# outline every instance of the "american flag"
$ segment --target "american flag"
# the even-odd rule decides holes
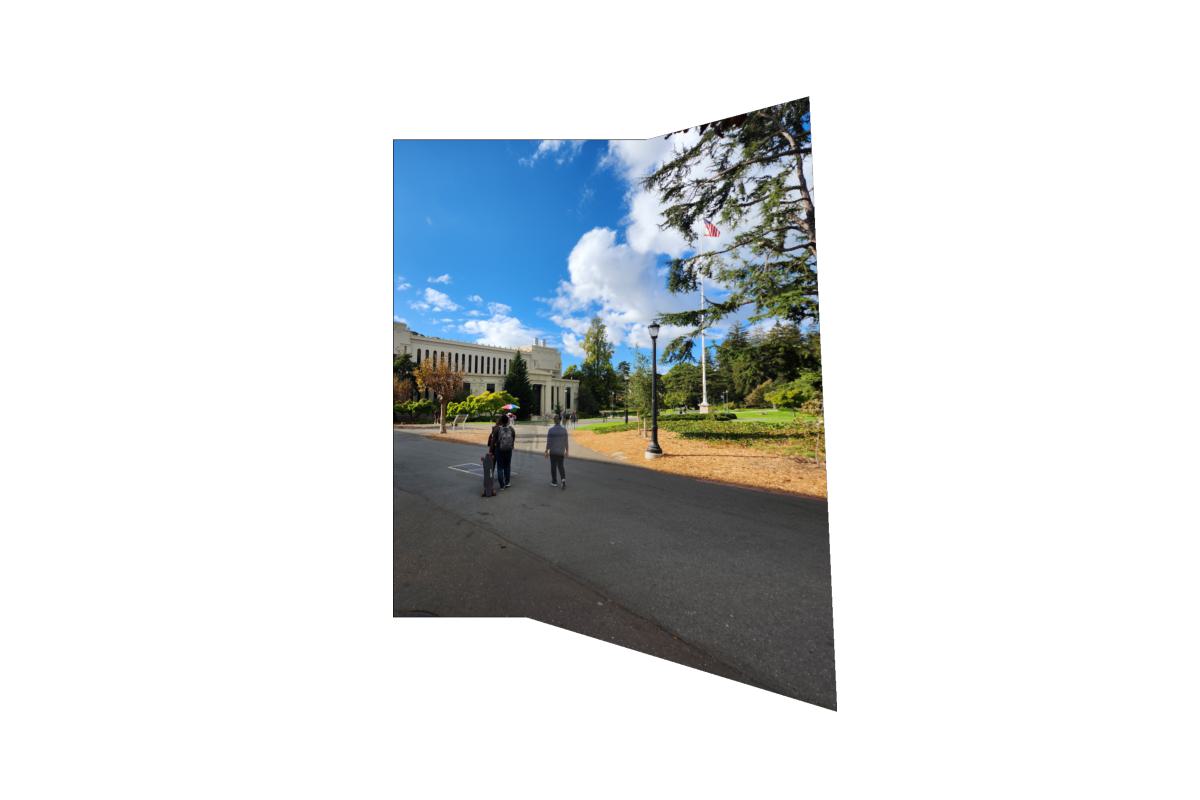
[[[706,230],[706,235],[710,237],[719,237],[720,233],[716,227],[708,218],[703,220]]]

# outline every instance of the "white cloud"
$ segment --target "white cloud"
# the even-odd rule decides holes
[[[599,165],[613,167],[625,180],[631,184],[648,175],[677,153],[699,141],[699,133],[694,129],[685,133],[642,140],[611,140],[608,148]]]
[[[487,304],[489,312],[494,315],[508,315],[511,311],[511,306],[501,303],[491,302]]]
[[[472,317],[477,317],[482,316],[481,312],[475,309],[472,309],[468,311],[467,310],[466,315]]]
[[[402,323],[407,324],[407,320],[395,314],[393,319],[394,323]]]
[[[645,191],[639,188],[630,192],[628,196],[629,212],[627,219],[626,237],[631,247],[641,253],[664,253],[674,257],[682,256],[689,246],[683,235],[673,228],[660,229],[659,225],[663,220],[664,205],[656,194]]]
[[[585,140],[544,140],[539,143],[537,150],[531,157],[518,159],[523,166],[533,166],[540,158],[553,157],[557,164],[562,165],[571,161],[578,155]]]
[[[432,283],[449,284],[451,281],[451,276],[448,274],[443,274],[436,277],[428,277],[426,282]]]
[[[524,325],[518,318],[510,316],[506,313],[494,313],[490,318],[467,320],[458,330],[476,336],[475,343],[506,347],[516,347],[532,344],[534,338],[542,335],[542,331]]]
[[[411,284],[407,282],[399,282],[396,286],[396,291],[404,291],[411,288]]]
[[[618,243],[615,230],[596,228],[583,235],[568,256],[569,279],[560,283],[556,295],[549,303],[552,309],[551,320],[565,330],[562,334],[565,350],[574,353],[593,316],[599,317],[606,327],[609,339],[618,345],[649,346],[650,342],[645,326],[661,312],[690,309],[697,305],[697,298],[686,295],[674,295],[666,290],[664,273],[657,266],[657,254],[639,251],[625,243]],[[687,331],[677,326],[664,326],[659,338],[668,339]]]
[[[567,353],[580,358],[584,357],[585,353],[581,345],[581,341],[577,335],[569,331],[564,331],[561,337],[563,348]]]
[[[483,298],[477,294],[473,294],[467,297],[467,299],[470,302],[478,304],[483,302]]]
[[[424,291],[423,295],[424,299],[422,303],[413,304],[413,308],[419,308],[426,311],[430,308],[437,311],[455,311],[459,310],[460,306],[453,302],[448,295],[428,286]]]

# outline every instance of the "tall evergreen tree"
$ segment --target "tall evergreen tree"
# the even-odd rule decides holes
[[[663,322],[693,326],[697,331],[749,304],[755,312],[751,319],[781,318],[795,323],[818,317],[815,215],[812,192],[802,166],[812,151],[808,98],[789,102],[699,126],[700,139],[643,180],[643,187],[657,194],[665,207],[663,228],[675,229],[694,245],[699,220],[709,219],[722,222],[724,230],[737,231],[716,249],[671,260],[668,285],[672,292],[694,292],[701,276],[714,278],[733,290],[723,300],[709,302],[706,309],[663,314]]]
[[[791,380],[797,376],[802,369],[804,353],[804,343],[797,325],[776,323],[763,337],[758,349],[757,360],[763,367],[767,376],[773,379]]]
[[[631,372],[631,367],[628,361],[623,360],[617,365],[616,372],[616,379],[618,383],[617,391],[620,398],[622,407],[628,408],[628,394],[629,380]]]
[[[683,362],[677,364],[662,377],[665,404],[669,407],[696,407],[700,405],[702,387],[700,370],[697,365]]]
[[[740,323],[735,323],[717,349],[722,378],[728,387],[729,400],[738,404],[757,386],[765,379],[765,371],[757,360],[755,350],[755,341]]]
[[[529,419],[533,406],[533,391],[528,377],[527,366],[521,354],[518,351],[509,363],[509,368],[503,383],[502,389],[517,399],[515,404],[519,406],[517,413],[517,418],[523,420]],[[542,409],[544,414],[546,409]]]

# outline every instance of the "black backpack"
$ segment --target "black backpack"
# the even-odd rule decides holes
[[[511,426],[504,426],[499,429],[497,438],[499,449],[507,451],[513,449],[515,441],[515,432]]]

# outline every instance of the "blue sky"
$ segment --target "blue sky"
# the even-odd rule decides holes
[[[669,258],[689,251],[680,234],[658,230],[662,205],[636,183],[690,139],[687,134],[666,139],[606,141],[510,140],[431,140],[394,142],[394,318],[424,334],[504,346],[529,345],[536,336],[563,350],[564,366],[581,361],[580,341],[591,317],[601,316],[616,347],[614,362],[633,359],[633,346],[650,347],[645,327],[658,312],[698,307],[699,295],[673,296],[665,289],[665,266]],[[660,336],[660,347],[683,330],[667,327]],[[711,338],[717,341],[725,328],[716,328]],[[721,297],[720,287],[712,287],[711,296]]]

